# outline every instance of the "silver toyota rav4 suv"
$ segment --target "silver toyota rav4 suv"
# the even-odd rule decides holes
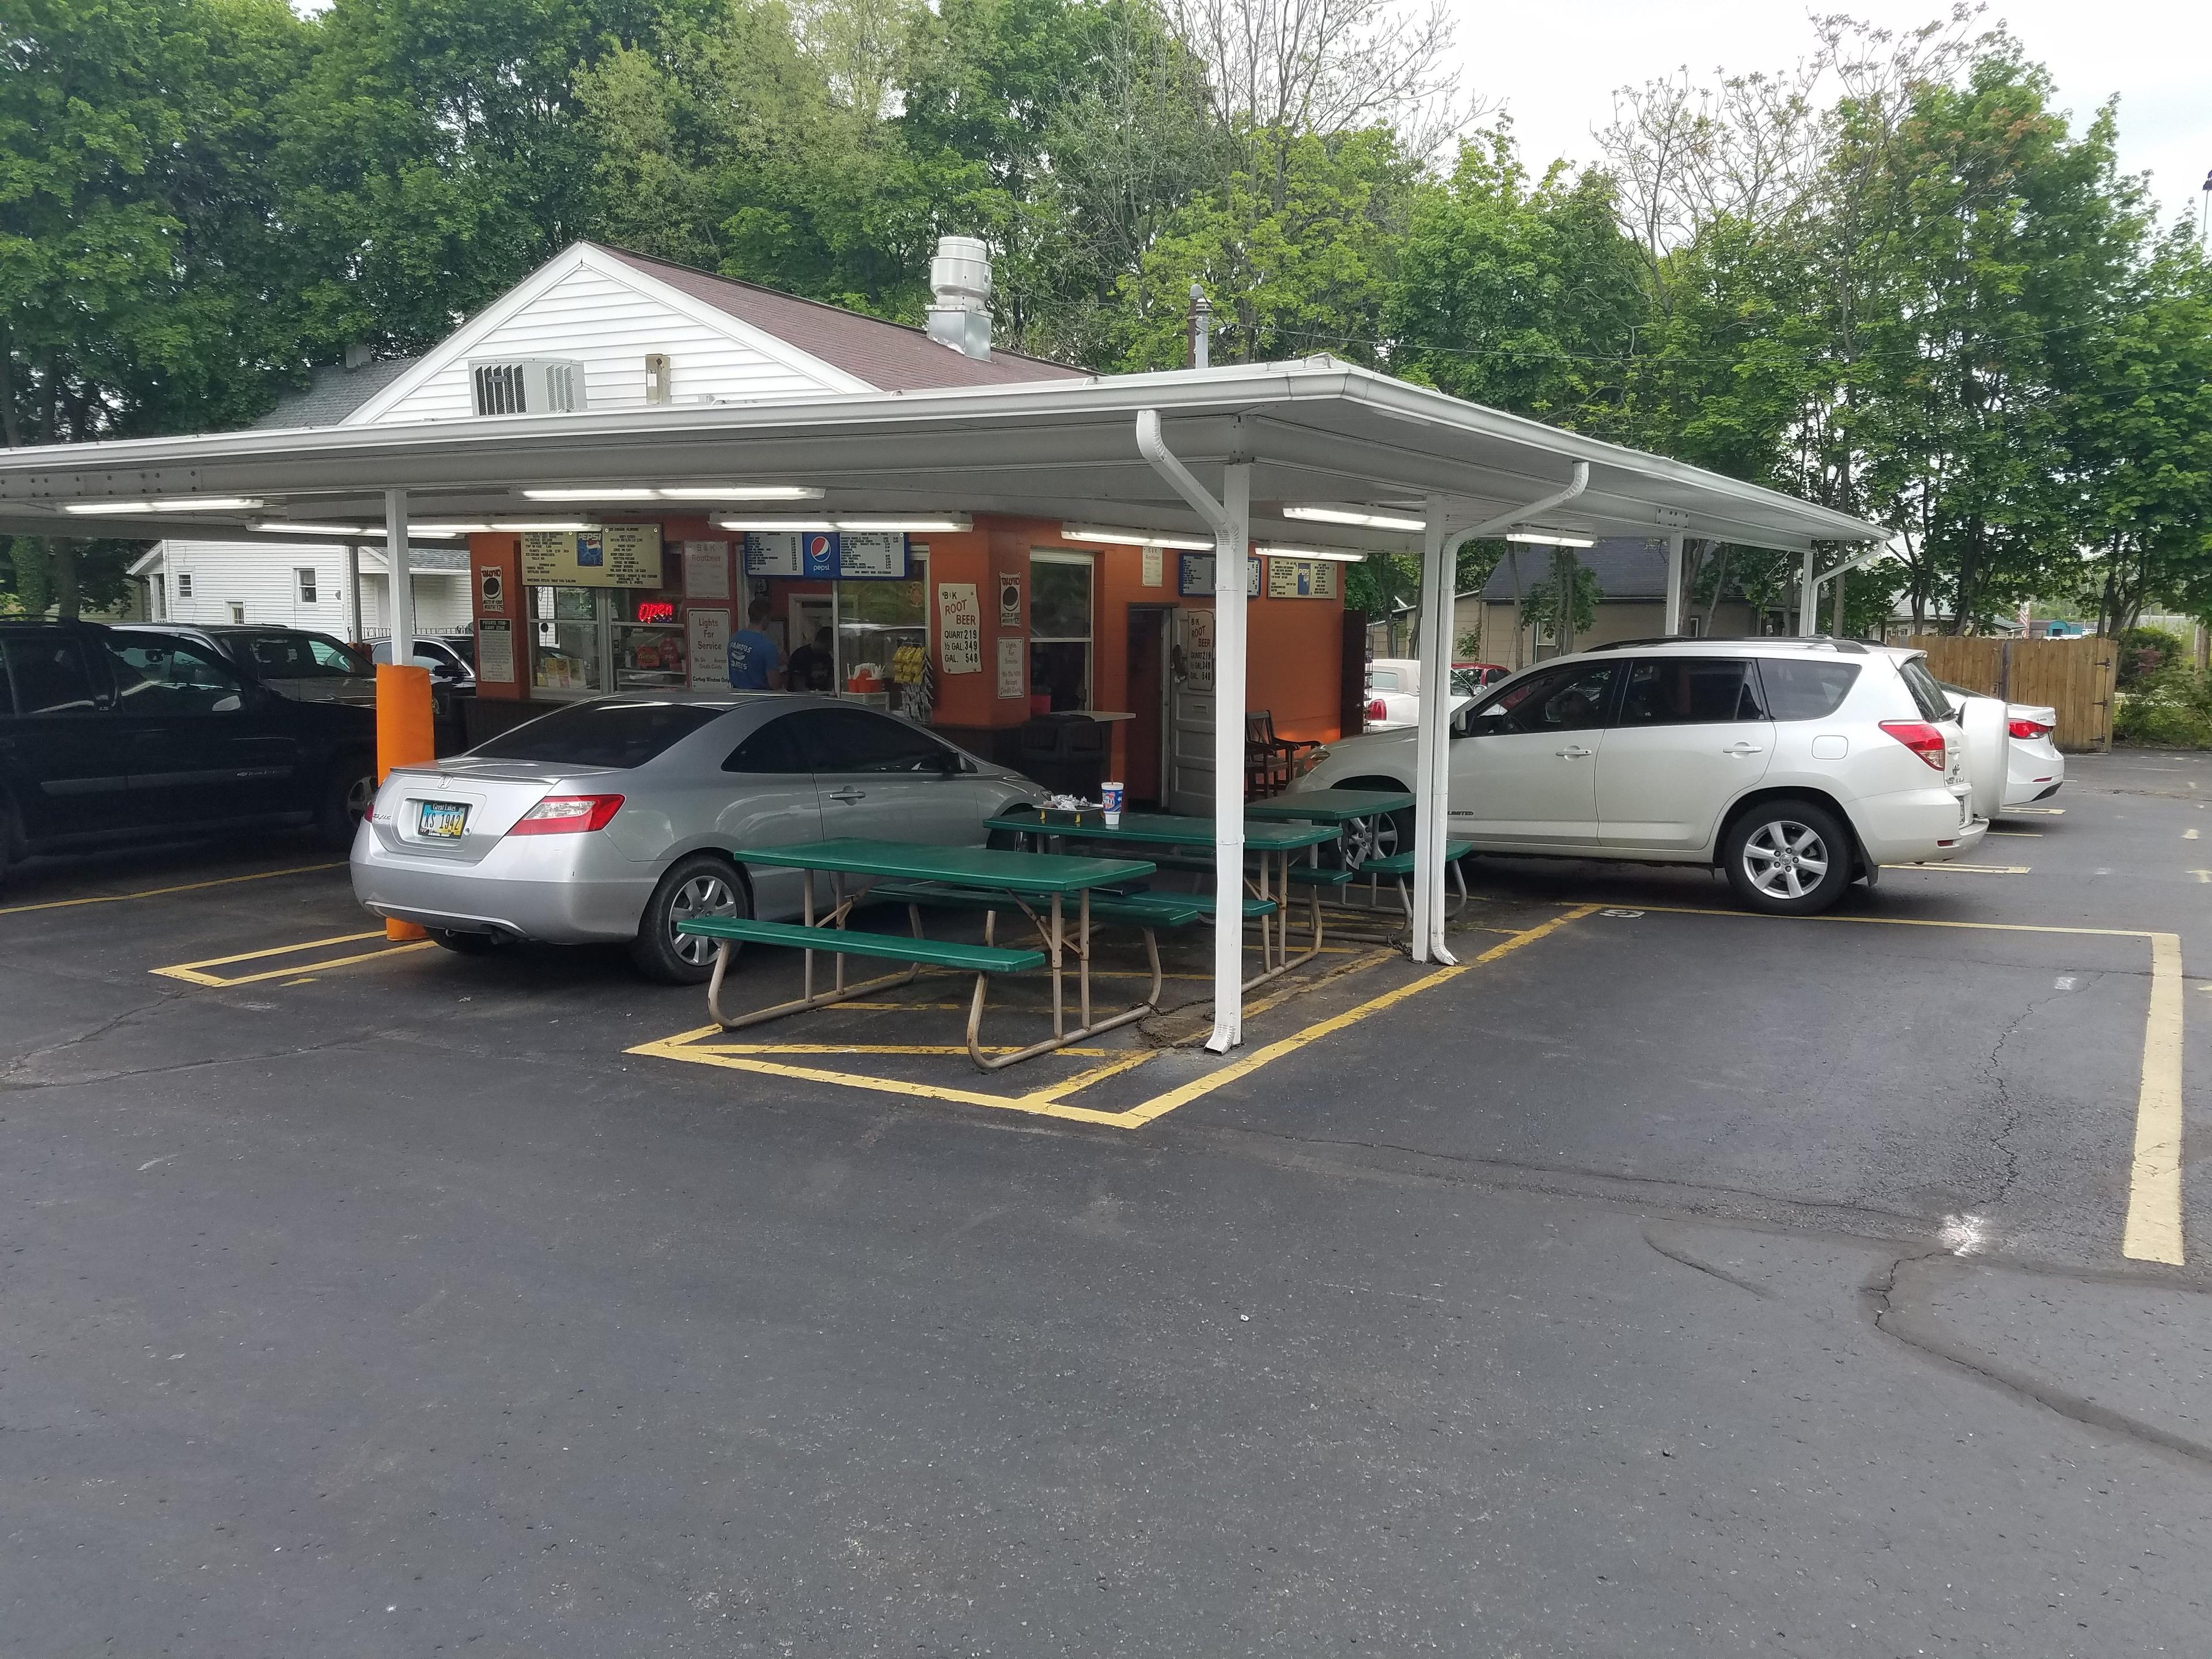
[[[1814,914],[1830,908],[1854,879],[1875,881],[1882,865],[1949,860],[1977,848],[1989,825],[1974,810],[1959,716],[1919,653],[1842,640],[1635,640],[1547,660],[1460,702],[1450,717],[1449,836],[1476,851],[1720,866],[1744,905],[1773,914]],[[1416,734],[1410,729],[1375,733],[1334,744],[1294,787],[1413,787]],[[1381,850],[1389,850],[1411,830],[1409,820],[1374,826]]]

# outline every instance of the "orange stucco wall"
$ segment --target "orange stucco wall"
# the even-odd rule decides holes
[[[1068,541],[1058,520],[979,516],[972,531],[928,536],[930,591],[926,599],[933,650],[938,633],[937,585],[972,582],[977,589],[981,623],[981,671],[966,675],[939,674],[935,724],[972,730],[1016,728],[1029,717],[1028,698],[998,696],[997,653],[1001,634],[1027,639],[1030,552],[1060,549],[1093,556],[1092,702],[1100,710],[1128,709],[1127,647],[1131,607],[1212,608],[1212,595],[1177,597],[1178,555],[1164,553],[1160,586],[1144,586],[1142,549]],[[1338,737],[1338,694],[1342,644],[1342,600],[1270,599],[1264,595],[1249,602],[1248,701],[1250,708],[1271,710],[1282,736],[1326,740]],[[471,537],[471,587],[480,619],[484,615],[477,571],[495,564],[504,573],[505,616],[514,625],[517,679],[512,685],[483,684],[483,696],[516,699],[526,696],[533,631],[520,575],[520,538],[511,534]],[[742,541],[702,516],[663,520],[665,556],[675,560],[685,539]],[[1024,611],[1018,628],[1000,629],[998,578],[1004,572],[1019,575]],[[740,567],[732,569],[732,625],[743,627],[747,592]],[[791,592],[827,592],[826,583],[774,583],[778,619]],[[1114,763],[1118,772],[1127,763],[1127,726],[1115,729]]]

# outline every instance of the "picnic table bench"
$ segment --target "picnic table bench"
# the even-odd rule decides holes
[[[1250,822],[1243,826],[1245,848],[1256,858],[1256,879],[1248,879],[1249,896],[1243,902],[1243,918],[1258,922],[1261,930],[1262,971],[1243,982],[1247,990],[1314,959],[1321,952],[1322,921],[1317,899],[1308,903],[1309,948],[1295,959],[1289,955],[1290,877],[1293,855],[1336,839],[1337,830],[1293,822]],[[987,828],[1018,833],[1028,838],[1112,846],[1126,844],[1151,849],[1212,848],[1216,845],[1213,819],[1188,816],[1124,811],[1118,825],[1057,819],[1036,809],[1013,809],[988,820]],[[1176,893],[1167,896],[1202,904],[1201,916],[1211,919],[1216,908],[1212,893]],[[1157,862],[1177,862],[1162,853]]]
[[[1144,861],[844,838],[778,847],[738,849],[733,855],[741,863],[829,872],[833,908],[817,922],[812,880],[805,883],[801,925],[724,915],[687,918],[678,929],[718,943],[708,991],[709,1014],[726,1030],[737,1029],[911,982],[927,965],[975,974],[966,1034],[970,1059],[981,1069],[994,1071],[1142,1018],[1156,1009],[1164,980],[1151,921],[1141,921],[1152,967],[1152,989],[1146,1000],[1100,1020],[1091,1018],[1090,977],[1093,890],[1132,888],[1155,872]],[[1053,1036],[1007,1054],[987,1057],[980,1045],[980,1028],[992,975],[1047,968],[1053,984]],[[723,1010],[721,996],[734,945],[748,942],[791,946],[805,952],[802,996],[768,1008],[734,1015]],[[908,908],[908,935],[848,928],[851,912],[878,881],[891,884]],[[957,902],[987,910],[983,944],[928,939],[921,925],[923,907]],[[1002,947],[994,938],[997,910],[1018,908],[1037,927],[1042,949]],[[848,956],[905,963],[906,971],[848,984],[844,964]],[[1063,975],[1066,953],[1072,947],[1078,962],[1081,1024],[1075,1030],[1066,1029]],[[834,959],[834,984],[825,992],[815,989],[817,953]],[[1076,927],[1069,938],[1063,902],[1077,899]],[[848,893],[847,878],[862,877],[868,884]],[[1143,907],[1120,913],[1135,921]]]

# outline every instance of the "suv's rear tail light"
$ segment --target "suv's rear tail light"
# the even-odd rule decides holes
[[[2011,737],[2019,739],[2033,740],[2047,736],[2055,727],[2030,720],[2015,718],[2008,720],[2008,731]]]
[[[624,796],[616,795],[556,795],[545,797],[526,811],[507,833],[512,836],[582,833],[603,830],[623,804]]]
[[[1926,721],[1891,720],[1881,722],[1881,729],[1911,750],[1931,769],[1942,774],[1946,765],[1946,740],[1941,727]]]

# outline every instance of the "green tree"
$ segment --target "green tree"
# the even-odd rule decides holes
[[[1170,217],[1158,237],[1120,286],[1123,303],[1121,368],[1137,369],[1180,367],[1183,362],[1189,290],[1195,280],[1214,302],[1213,356],[1219,362],[1265,362],[1329,351],[1369,363],[1378,362],[1406,216],[1419,168],[1387,128],[1373,128],[1327,137],[1307,133],[1285,143],[1282,195],[1278,198],[1273,178],[1242,168]]]
[[[1635,252],[1618,228],[1610,180],[1591,171],[1570,181],[1558,167],[1533,189],[1516,158],[1510,130],[1503,125],[1462,143],[1449,179],[1413,191],[1406,240],[1384,319],[1394,371],[1459,395],[1571,427],[1606,431],[1619,426],[1623,362],[1646,309]]]

